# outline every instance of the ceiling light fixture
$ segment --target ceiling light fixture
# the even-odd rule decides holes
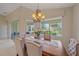
[[[39,3],[37,4],[37,8],[35,12],[35,13],[32,14],[33,21],[38,22],[39,22],[45,18],[45,16],[41,11],[39,8]]]

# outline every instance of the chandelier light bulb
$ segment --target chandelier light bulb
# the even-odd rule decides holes
[[[42,13],[38,13],[38,16],[41,17],[42,15]]]
[[[32,16],[33,18],[37,16],[35,15],[34,13]]]
[[[42,18],[43,19],[46,17],[43,15]]]

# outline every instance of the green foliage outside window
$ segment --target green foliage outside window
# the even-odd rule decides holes
[[[51,35],[54,35],[61,34],[62,30],[62,24],[61,19],[55,19],[53,20],[45,21],[41,22],[41,29],[40,33],[44,34],[45,32]],[[30,27],[26,29],[28,29],[30,31],[29,29],[31,29],[31,32],[34,32],[34,27],[34,26],[30,24]],[[37,32],[35,32],[37,35],[39,35],[39,33]]]

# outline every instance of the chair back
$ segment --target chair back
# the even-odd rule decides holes
[[[69,43],[66,49],[66,50],[68,54],[68,55],[72,56],[76,56],[77,52],[76,54],[76,49],[77,41],[75,39],[71,39],[70,38]]]
[[[79,42],[76,46],[76,48],[77,54],[75,55],[79,56]]]
[[[28,56],[41,56],[42,54],[42,50],[40,45],[34,42],[28,41],[26,44]]]
[[[49,33],[45,32],[44,35],[44,40],[51,41],[51,37]]]
[[[16,47],[17,53],[19,56],[23,56],[24,55],[23,48],[23,46],[24,48],[23,43],[21,38],[17,38],[15,41],[15,45]]]

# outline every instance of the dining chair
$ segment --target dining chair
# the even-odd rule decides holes
[[[76,46],[76,48],[77,54],[75,55],[79,56],[79,42]]]
[[[51,41],[51,37],[49,33],[45,32],[44,35],[44,40]]]
[[[69,56],[76,56],[77,55],[76,44],[77,46],[77,41],[74,39],[70,39],[69,42],[68,46],[66,47],[66,51]]]
[[[29,40],[26,44],[28,56],[41,56],[42,54],[42,49],[40,45],[34,42],[30,41]]]
[[[17,38],[15,41],[15,44],[18,57],[19,56],[23,56],[24,54],[24,46],[21,38]]]

